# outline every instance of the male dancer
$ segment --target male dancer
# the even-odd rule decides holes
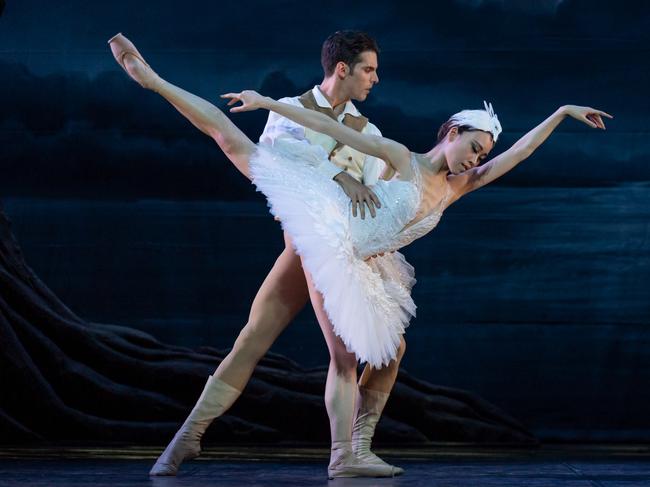
[[[325,394],[325,398],[332,434],[332,454],[328,471],[329,477],[378,476],[391,476],[402,473],[402,469],[389,465],[370,451],[370,444],[375,428],[393,385],[405,347],[403,339],[395,360],[381,370],[366,366],[356,390],[356,359],[350,353],[340,353],[342,343],[333,333],[320,299],[303,270],[289,239],[285,233],[285,247],[254,299],[248,321],[238,337],[231,351],[209,378],[195,407],[151,470],[150,475],[175,475],[182,461],[198,456],[200,452],[200,439],[211,422],[225,412],[236,400],[247,383],[257,363],[288,324],[303,307],[311,295],[314,310],[324,331],[331,357]],[[301,96],[282,100],[322,112],[359,131],[380,135],[379,130],[357,111],[350,99],[363,101],[377,81],[377,43],[365,33],[353,31],[341,31],[330,36],[323,44],[321,59],[324,71],[323,82]],[[306,138],[310,143],[321,145],[330,155],[331,165],[323,167],[352,199],[352,216],[365,218],[366,206],[373,217],[380,202],[366,185],[374,185],[384,167],[383,162],[337,143],[329,137],[312,131],[271,113],[267,125],[261,138],[262,142],[271,143],[278,137]],[[140,57],[136,52],[117,60],[139,84],[161,94],[198,128],[213,138],[236,165],[238,147],[224,147],[224,141],[211,124],[212,117],[220,116],[209,103],[159,78]]]

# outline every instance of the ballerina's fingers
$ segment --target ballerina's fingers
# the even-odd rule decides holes
[[[594,110],[589,107],[583,107],[578,110],[575,118],[579,120],[593,128],[598,128],[597,122],[594,119]]]
[[[601,110],[594,109],[589,107],[589,111],[586,116],[589,120],[597,125],[600,129],[606,130],[605,125],[602,119],[602,116],[612,119],[615,117]]]
[[[599,115],[591,113],[585,114],[585,118],[589,125],[595,128],[605,129],[603,122]]]
[[[604,130],[606,129],[605,126],[604,122],[602,119],[600,114],[596,114],[594,117],[601,128]]]
[[[231,108],[229,112],[236,112],[241,111],[245,107],[245,103],[241,98],[241,93],[227,93],[220,96],[222,98],[230,99],[227,104],[227,106],[231,106],[238,102],[242,102],[242,105]]]
[[[599,110],[592,110],[599,115],[600,115],[604,116],[611,119],[615,118],[613,116],[603,111]]]
[[[604,130],[606,129],[602,116],[612,119],[614,117],[604,112],[599,111],[595,111],[595,113],[591,113],[587,115],[588,118],[594,122],[598,124],[598,126]]]
[[[229,106],[233,105],[235,103],[241,99],[235,94],[232,94],[231,93],[227,94],[221,95],[222,98],[230,98],[230,99],[227,104]]]

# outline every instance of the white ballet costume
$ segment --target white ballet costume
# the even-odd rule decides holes
[[[319,145],[313,145],[305,140],[283,138],[274,140],[272,145],[260,143],[249,164],[254,186],[266,196],[271,213],[280,220],[283,228],[291,237],[295,248],[312,277],[315,286],[323,296],[324,307],[336,333],[349,351],[355,354],[360,362],[366,362],[376,368],[384,366],[395,358],[400,338],[417,310],[410,293],[415,282],[414,269],[397,250],[429,232],[437,225],[450,195],[449,186],[442,201],[424,218],[405,229],[415,216],[422,199],[421,177],[418,162],[412,154],[413,180],[379,181],[371,188],[382,204],[374,219],[368,214],[365,219],[352,216],[350,199],[336,182],[324,175],[319,166],[328,162],[328,153]]]

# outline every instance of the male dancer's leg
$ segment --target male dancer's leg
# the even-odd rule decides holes
[[[230,386],[233,390],[227,396],[227,406],[218,408],[213,411],[205,411],[210,420],[204,422],[201,435],[213,419],[224,413],[237,397],[249,380],[257,363],[268,350],[277,337],[307,302],[308,294],[300,260],[295,253],[291,243],[285,233],[285,248],[262,285],[253,302],[248,321],[238,337],[231,351],[224,359],[211,377],[212,381]],[[156,86],[156,91],[169,101],[189,120],[202,131],[211,136],[241,173],[250,178],[248,162],[254,150],[254,144],[217,108],[208,102],[162,80]]]
[[[300,260],[293,250],[289,237],[285,234],[285,248],[264,281],[253,302],[248,321],[240,333],[232,349],[222,361],[208,381],[204,390],[189,416],[151,470],[151,475],[175,475],[184,460],[197,456],[200,452],[200,438],[213,420],[225,413],[236,400],[248,382],[258,362],[269,349],[277,337],[304,306],[309,298]]]
[[[309,295],[301,263],[292,246],[289,236],[285,233],[285,248],[264,281],[253,302],[248,321],[240,333],[232,349],[217,368],[213,376],[242,391],[249,380],[257,363],[270,348],[275,340],[307,302]]]
[[[406,350],[406,343],[403,336],[400,339],[400,344],[398,348],[396,358],[383,368],[377,369],[367,363],[359,380],[359,387],[390,394],[396,380],[400,364]]]

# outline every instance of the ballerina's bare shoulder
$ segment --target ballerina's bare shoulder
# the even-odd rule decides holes
[[[421,177],[422,199],[414,217],[410,222],[405,225],[404,230],[416,224],[429,215],[434,212],[442,213],[454,200],[454,192],[447,178],[446,174],[437,173],[433,171],[428,160],[420,154],[412,154],[418,165]]]

